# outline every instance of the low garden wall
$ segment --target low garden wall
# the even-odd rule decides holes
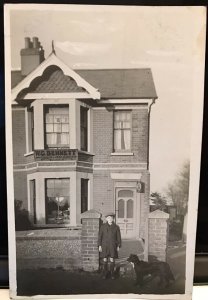
[[[35,229],[34,230],[18,231],[16,233],[16,243],[17,265],[17,270],[25,269],[56,268],[60,268],[68,270],[81,269],[88,271],[98,270],[99,266],[99,257],[97,241],[101,214],[93,210],[89,210],[81,215],[82,222],[82,226],[78,228]]]
[[[21,231],[16,233],[16,243],[17,265],[17,269],[27,269],[54,268],[73,269],[77,269],[82,268],[81,252],[81,229],[71,230],[63,228],[64,229],[45,229],[35,230]]]

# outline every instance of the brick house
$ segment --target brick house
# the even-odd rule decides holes
[[[149,211],[150,178],[149,169],[149,124],[151,107],[157,97],[151,71],[150,69],[119,69],[73,70],[58,57],[53,49],[48,58],[44,59],[44,51],[37,38],[25,38],[25,48],[21,50],[21,71],[12,71],[11,77],[12,85],[13,158],[14,168],[14,198],[23,202],[23,206],[29,213],[31,221],[36,227],[78,227],[81,223],[80,214],[90,209],[95,209],[103,215],[109,211],[114,211],[116,215],[116,223],[121,227],[122,238],[144,238]]]

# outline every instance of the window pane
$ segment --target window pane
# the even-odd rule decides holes
[[[54,124],[54,132],[61,132],[61,124]]]
[[[130,150],[131,148],[131,112],[122,111],[118,111],[114,113],[114,149],[115,151],[124,150]]]
[[[69,223],[70,221],[70,209],[69,188],[69,183],[70,183],[69,179],[47,179],[46,182],[46,219],[48,224],[62,224]]]
[[[121,198],[118,202],[118,218],[124,218],[124,200],[122,199]]]
[[[129,190],[121,190],[118,192],[118,196],[119,198],[122,197],[129,197],[127,198],[132,197],[133,197],[133,191]]]
[[[53,124],[46,124],[46,132],[53,132]]]
[[[80,134],[81,134],[80,138],[81,146],[81,150],[86,151],[87,151],[88,147],[88,143],[87,145],[88,139],[88,131],[87,120],[87,116],[88,110],[86,108],[80,107]]]
[[[121,131],[119,130],[115,130],[114,133],[114,149],[117,150],[121,149]]]
[[[61,142],[59,142],[63,145],[68,145],[69,143],[69,134],[67,133],[62,133],[61,136]]]
[[[53,115],[47,114],[46,115],[46,123],[53,123]]]
[[[124,136],[124,149],[126,150],[130,150],[131,146],[130,148],[130,140],[131,142],[130,134],[130,130],[126,130],[123,132]]]
[[[133,200],[129,199],[127,202],[127,218],[133,218]]]
[[[67,145],[69,145],[69,106],[62,106],[64,107],[54,106],[55,107],[46,106],[45,109],[45,120],[46,126],[45,124],[46,138],[46,145],[49,147],[63,147]]]
[[[46,134],[46,141],[47,145],[56,145],[57,143],[57,135],[54,133],[50,134]]]
[[[83,179],[82,177],[81,182],[81,213],[82,213],[88,210],[88,179]]]
[[[69,125],[67,124],[62,124],[62,132],[69,132]]]

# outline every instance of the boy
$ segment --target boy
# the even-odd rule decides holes
[[[99,231],[98,242],[99,250],[101,258],[103,258],[103,278],[105,279],[107,278],[108,268],[108,257],[110,261],[110,269],[111,279],[115,279],[114,275],[115,259],[116,258],[118,258],[118,252],[121,246],[121,237],[120,230],[119,226],[114,223],[114,218],[115,214],[113,213],[109,213],[105,215],[106,219],[106,223],[105,223],[101,226]]]

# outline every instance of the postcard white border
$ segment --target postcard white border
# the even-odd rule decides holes
[[[98,295],[94,294],[89,296],[87,295],[68,295],[64,296],[60,295],[49,296],[45,296],[24,297],[24,299],[84,299],[88,298],[95,299],[106,299],[104,298],[113,299],[117,298],[126,299],[156,299],[160,300],[165,299],[191,299],[193,284],[194,263],[195,251],[195,241],[197,217],[198,199],[199,185],[200,169],[202,130],[203,107],[204,95],[204,75],[205,53],[206,21],[206,7],[199,6],[197,7],[188,7],[195,11],[195,18],[196,28],[201,30],[201,42],[195,56],[195,78],[193,90],[194,90],[194,101],[192,109],[192,123],[191,152],[190,156],[191,160],[190,176],[188,218],[187,240],[186,261],[186,273],[185,294],[155,295],[146,294],[138,295],[134,294],[116,295],[112,294]],[[9,247],[9,269],[10,297],[17,299],[23,299],[23,296],[16,296],[17,285],[16,278],[16,251],[15,234],[14,203],[13,164],[13,155],[11,134],[12,130],[11,105],[11,56],[10,33],[10,10],[49,10],[64,11],[69,10],[74,11],[91,10],[92,6],[95,12],[100,10],[105,11],[114,10],[121,11],[127,8],[124,6],[84,5],[25,4],[5,4],[4,9],[5,46],[5,78],[6,120],[6,154],[7,176],[8,219]],[[141,7],[148,12],[148,7]],[[176,10],[175,6],[169,9]],[[128,8],[134,10],[133,6]]]

